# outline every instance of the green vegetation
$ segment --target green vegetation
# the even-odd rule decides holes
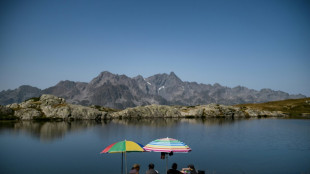
[[[108,108],[109,107],[104,107],[97,105],[92,105],[91,108],[94,108],[100,110],[98,111],[111,112],[115,112],[120,111],[118,109]]]
[[[26,99],[25,102],[31,100],[34,102],[36,102],[40,100],[40,97],[31,97],[33,98]]]
[[[64,107],[68,105],[65,103],[60,103],[62,104],[57,104],[52,106],[53,108]]]
[[[234,105],[240,107],[242,108],[240,109],[250,108],[263,110],[272,111],[282,111],[282,112],[287,114],[290,116],[294,117],[307,116],[307,115],[310,116],[310,98],[303,98],[301,99],[290,99],[286,100],[269,102],[265,103],[249,104],[244,104]]]

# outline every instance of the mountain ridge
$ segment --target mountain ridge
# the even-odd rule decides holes
[[[92,79],[89,83],[83,82],[76,82],[67,80],[61,81],[54,86],[42,90],[38,88],[27,85],[23,85],[13,90],[0,91],[0,105],[5,105],[13,103],[18,103],[32,97],[37,97],[43,94],[50,94],[65,98],[68,103],[86,105],[97,105],[114,108],[123,109],[129,107],[148,105],[152,104],[169,105],[183,105],[187,106],[194,105],[200,105],[213,103],[231,105],[250,103],[260,103],[278,100],[302,98],[307,96],[299,94],[294,96],[282,91],[277,91],[266,88],[259,90],[250,89],[242,86],[238,86],[231,88],[216,83],[212,85],[194,82],[182,81],[174,72],[158,74],[145,78],[140,75],[132,78],[125,75],[114,74],[107,71],[103,71],[96,77]]]

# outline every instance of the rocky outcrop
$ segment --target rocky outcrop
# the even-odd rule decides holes
[[[149,105],[147,106],[140,106],[133,108],[128,108],[124,110],[118,112],[114,112],[109,115],[113,118],[124,118],[141,117],[145,118],[160,117],[180,117],[182,116],[178,108],[172,106],[158,105]]]
[[[201,117],[211,118],[213,117],[236,118],[260,117],[277,117],[286,116],[285,114],[279,111],[267,111],[257,110],[249,108],[244,108],[232,106],[228,106],[215,104],[208,104],[210,105],[190,106],[169,106],[157,105],[141,106],[133,108],[129,108],[118,112],[114,112],[110,114],[111,118],[147,118],[162,117],[166,118],[171,117],[179,117],[183,118],[190,117],[196,118]]]
[[[4,106],[1,106],[0,104],[0,119],[5,120],[16,119],[14,116],[14,110],[8,107]]]
[[[41,117],[43,114],[43,113],[36,109],[32,108],[21,108],[17,110],[16,110],[14,114],[14,116],[22,120],[30,120]]]
[[[128,108],[124,110],[118,111],[98,106],[94,106],[88,107],[79,105],[75,105],[66,103],[65,99],[50,95],[45,94],[38,98],[33,98],[19,104],[12,104],[0,107],[0,114],[2,119],[15,118],[23,120],[43,119],[82,120],[97,120],[117,118],[193,118],[197,118],[201,117],[206,118],[215,118],[219,117],[228,118],[238,118],[261,117],[261,116],[268,117],[275,117],[286,116],[283,112],[277,111],[268,111],[242,106],[228,106],[215,104],[192,106],[177,106],[157,105],[137,106],[139,107]]]
[[[83,119],[91,120],[100,119],[98,120],[107,118],[107,112],[101,111],[95,108],[88,107],[79,105],[69,104],[65,102],[65,99],[57,97],[52,95],[45,94],[38,98],[33,98],[19,104],[14,103],[6,106],[1,106],[1,115],[9,115],[13,116],[18,119],[24,120],[43,119],[60,119],[65,120],[72,119],[74,120]]]

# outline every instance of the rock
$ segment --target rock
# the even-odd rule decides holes
[[[35,109],[31,108],[21,108],[23,109],[16,110],[14,114],[14,116],[15,116],[22,120],[31,120],[35,118],[36,117],[41,117],[42,115],[43,114],[39,111]]]
[[[102,116],[106,116],[108,114],[105,112],[103,112],[96,109],[84,106],[79,105],[63,104],[62,105],[56,106],[43,106],[41,107],[42,111],[45,115],[48,118],[52,118],[71,119],[101,119]]]
[[[71,113],[71,117],[75,119],[101,119],[102,116],[107,114],[105,113],[107,112],[102,112],[96,109],[88,107],[76,105],[70,105]]]
[[[23,102],[20,104],[19,105],[20,108],[37,108],[38,104],[31,100],[30,100]]]
[[[149,105],[147,106],[140,106],[133,108],[128,108],[124,110],[117,112],[111,113],[110,115],[112,118],[125,117],[125,118],[140,117],[148,118],[153,117],[180,117],[181,115],[181,114],[178,110],[178,109],[171,106],[157,105]]]
[[[286,115],[279,111],[265,111],[246,107],[228,106],[215,104],[192,106],[183,106],[151,105],[134,107],[119,111],[109,109],[98,106],[93,106],[89,107],[85,106],[70,104],[66,103],[65,99],[50,95],[43,95],[39,98],[31,99],[19,104],[13,104],[6,106],[1,106],[1,119],[9,119],[16,118],[24,120],[39,119],[61,119],[65,120],[72,119],[76,120],[81,119],[86,120],[118,118],[153,118],[158,117],[162,118],[173,117],[177,118],[182,117],[214,117],[237,118],[268,116],[272,117]]]
[[[9,116],[13,116],[14,112],[14,110],[8,107],[4,106],[1,106],[0,104],[0,118],[3,118]]]
[[[41,109],[44,114],[47,118],[59,118],[66,119],[70,117],[71,113],[71,109],[66,105],[61,105],[63,106],[41,106]]]
[[[19,108],[19,104],[15,103],[11,104],[10,104],[5,107],[8,107],[14,110]]]
[[[44,94],[38,99],[40,100],[35,100],[31,99],[26,101],[19,104],[12,104],[7,107],[2,107],[11,111],[12,115],[14,114],[15,117],[23,120],[40,119],[61,119],[65,120],[70,119],[105,119],[109,118],[107,112],[101,111],[95,108],[88,107],[79,105],[67,104],[64,99],[52,95],[48,95]],[[15,114],[14,112],[15,109]]]
[[[310,113],[302,113],[301,117],[308,118],[310,118]]]
[[[53,106],[63,104],[65,103],[65,99],[61,98],[51,95],[47,94],[43,94],[40,98],[41,106],[50,106],[48,105]]]
[[[182,107],[180,110],[180,112],[181,116],[186,117],[193,116],[198,117],[202,117],[204,114],[204,108],[200,106],[196,106],[198,107]]]
[[[243,110],[239,107],[221,105],[213,104],[208,105],[194,106],[185,106],[181,107],[171,106],[156,105],[142,106],[131,108],[126,109],[118,112],[114,112],[109,115],[113,118],[120,118],[118,117],[127,118],[136,118],[165,117],[214,117],[237,118],[253,117],[268,116],[272,116],[270,117],[279,116],[283,116],[283,113],[278,111],[265,111],[250,109]]]

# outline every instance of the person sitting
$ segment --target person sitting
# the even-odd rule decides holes
[[[172,168],[167,171],[167,174],[180,174],[182,173],[178,170],[177,169],[177,165],[178,164],[174,163],[172,164]]]
[[[132,170],[130,170],[129,174],[139,174],[140,166],[139,164],[134,164],[132,168]]]
[[[185,168],[190,171],[190,174],[198,174],[193,164],[189,164],[188,167],[189,168]]]
[[[146,174],[158,174],[158,170],[157,172],[154,168],[154,165],[155,164],[151,163],[149,165],[149,170],[146,171]]]

